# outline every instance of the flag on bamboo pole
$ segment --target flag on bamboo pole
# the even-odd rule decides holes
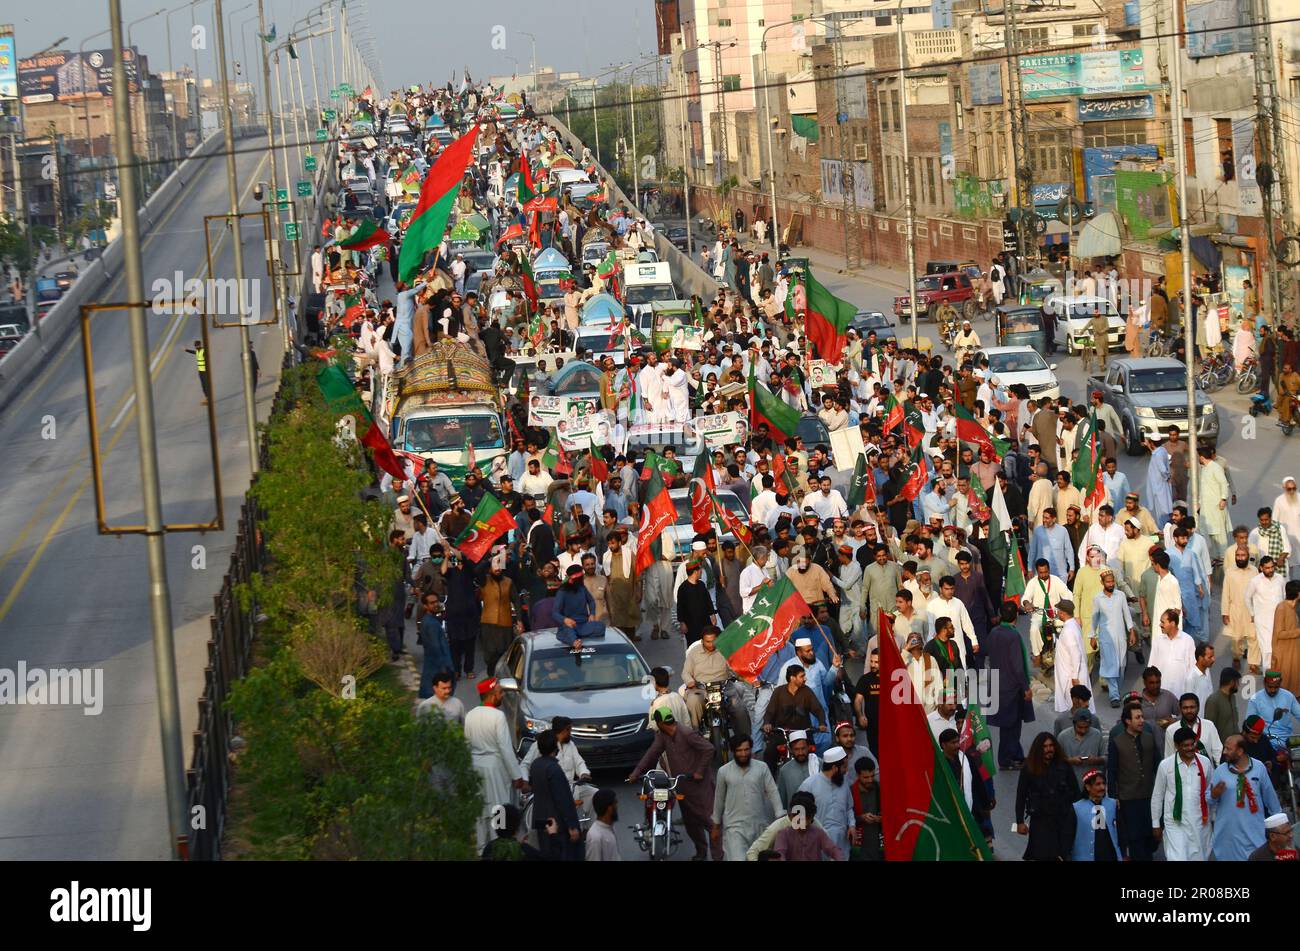
[[[534,274],[526,254],[520,253],[519,258],[519,267],[518,272],[521,278],[524,292],[529,301],[535,309],[538,305],[538,294]]]
[[[988,449],[994,456],[996,461],[1001,461],[1001,456],[989,433],[979,421],[960,403],[954,401],[953,409],[956,420],[956,436],[958,440],[975,444],[981,449]]]
[[[517,184],[517,199],[521,206],[534,199],[537,195],[536,185],[531,170],[531,164],[526,154],[521,154],[519,161],[519,176]]]
[[[892,392],[887,399],[885,406],[885,417],[883,427],[883,433],[887,434],[897,426],[901,426],[904,421],[904,413],[902,405]]]
[[[697,456],[693,468],[692,477],[703,480],[706,486],[712,491],[716,491],[717,487],[716,482],[710,462],[708,451],[701,451]]]
[[[711,502],[714,514],[723,529],[722,534],[730,533],[739,541],[748,548],[752,543],[752,531],[733,512],[726,507],[713,491],[709,491],[709,498]]]
[[[990,503],[989,550],[991,555],[999,564],[1006,565],[1009,546],[1007,536],[1014,528],[999,481],[995,480]]]
[[[900,491],[901,496],[910,501],[914,501],[928,480],[929,472],[928,464],[919,442],[914,448],[908,462],[904,464],[907,477],[905,482]]]
[[[1003,601],[1011,601],[1019,605],[1027,584],[1024,564],[1021,554],[1017,535],[1013,531],[1009,537],[1009,545],[1005,570],[1005,575]]]
[[[363,316],[365,309],[364,296],[360,293],[349,293],[344,296],[345,311],[341,321],[344,327],[350,329],[355,322]]]
[[[693,478],[690,484],[690,495],[692,527],[697,534],[709,532],[712,514],[710,500],[710,494],[703,479],[699,478]]]
[[[439,246],[445,233],[451,212],[455,205],[466,170],[473,155],[479,128],[477,124],[443,151],[425,178],[421,188],[419,201],[407,225],[399,259],[399,278],[408,284],[419,271],[426,253]]]
[[[756,685],[759,675],[772,657],[787,644],[792,634],[800,625],[803,617],[813,612],[786,575],[759,592],[749,612],[736,619],[719,635],[716,646],[737,676],[751,684]]]
[[[772,393],[765,387],[757,384],[753,366],[751,362],[748,385],[751,408],[751,430],[756,431],[760,424],[766,423],[772,438],[781,442],[796,435],[796,431],[800,416],[799,411]]]
[[[885,831],[885,856],[888,861],[993,860],[989,848],[928,725],[922,698],[915,695],[887,614],[880,612],[880,701],[879,760],[881,773],[894,779],[881,787],[882,827]]]
[[[337,416],[351,416],[355,421],[355,429],[359,442],[369,450],[376,466],[396,478],[406,480],[408,474],[382,431],[365,408],[358,393],[342,369],[335,364],[331,363],[323,366],[316,376],[317,384],[330,410]]]
[[[635,561],[635,570],[639,574],[647,570],[655,560],[654,549],[665,529],[676,522],[676,509],[669,492],[657,469],[653,470],[646,489],[642,520],[637,537],[638,546]]]
[[[797,318],[797,313],[794,305],[795,291],[801,282],[801,278],[797,276],[788,284],[784,304],[784,310],[787,322],[793,324]]]
[[[484,494],[471,516],[469,524],[455,540],[455,545],[469,561],[477,563],[488,553],[497,538],[516,527],[515,519],[490,490]]]
[[[875,504],[876,500],[875,484],[871,468],[868,464],[865,453],[860,453],[856,462],[849,486],[846,502],[851,511],[867,503]]]
[[[1100,442],[1095,407],[1091,412],[1082,432],[1076,441],[1077,455],[1071,467],[1071,482],[1079,489],[1083,499],[1083,508],[1087,510],[1103,503],[1106,497],[1106,490],[1102,473],[1104,460]]]
[[[988,781],[998,773],[996,758],[993,752],[992,740],[986,719],[977,702],[971,701],[967,708],[967,715],[963,720],[959,735],[959,749],[964,753],[974,750],[977,755],[979,778],[984,781]]]

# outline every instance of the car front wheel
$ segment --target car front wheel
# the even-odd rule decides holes
[[[1136,431],[1134,427],[1125,422],[1124,429],[1126,440],[1126,453],[1131,456],[1138,456],[1142,454],[1144,450],[1143,442],[1140,435],[1140,431]]]

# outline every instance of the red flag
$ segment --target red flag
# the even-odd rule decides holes
[[[724,528],[724,533],[729,532],[739,541],[746,546],[752,545],[752,534],[750,528],[740,521],[738,517],[727,508],[711,491],[709,495],[716,516]]]
[[[487,491],[476,507],[469,524],[454,542],[470,562],[478,562],[490,551],[493,544],[501,535],[515,527],[515,521],[506,507],[502,505],[493,493]]]
[[[992,857],[928,725],[922,699],[916,695],[896,641],[889,616],[882,610],[879,615],[880,676],[881,692],[880,703],[879,760],[882,774],[893,777],[893,781],[881,788],[882,827],[885,832],[885,856],[888,861],[938,860],[991,860]]]
[[[907,500],[914,501],[928,480],[929,474],[928,463],[919,443],[914,449],[911,460],[907,465],[911,471],[900,493]]]
[[[709,531],[711,522],[710,495],[703,479],[696,478],[691,480],[691,492],[690,496],[691,504],[692,525],[694,530],[697,534]]]
[[[638,574],[648,569],[654,561],[654,547],[665,529],[676,522],[676,509],[657,469],[652,471],[646,493],[646,501],[639,533],[635,567]]]
[[[593,478],[597,481],[603,483],[608,481],[609,477],[609,473],[608,466],[604,458],[593,451],[590,457],[590,465]]]
[[[371,449],[376,465],[395,478],[405,480],[408,475],[383,432],[376,423],[372,421],[369,427],[360,440],[361,444]]]

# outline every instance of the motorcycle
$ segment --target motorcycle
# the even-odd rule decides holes
[[[1237,391],[1244,394],[1258,389],[1258,360],[1252,356],[1245,361],[1236,381]]]
[[[1203,362],[1197,374],[1196,381],[1199,387],[1208,392],[1213,392],[1231,383],[1236,376],[1236,370],[1231,355],[1224,353],[1218,353]]]
[[[685,797],[675,791],[684,775],[673,777],[661,770],[655,769],[647,772],[641,779],[641,791],[638,798],[646,804],[646,823],[631,826],[635,840],[642,851],[647,853],[650,861],[665,861],[678,849],[682,838],[673,821],[675,803]]]
[[[1290,422],[1283,422],[1280,418],[1277,422],[1277,425],[1282,431],[1285,436],[1289,437],[1295,429],[1297,418],[1300,413],[1300,399],[1294,396],[1285,396],[1282,398],[1289,402],[1289,417]]]
[[[730,749],[728,741],[732,733],[731,719],[726,700],[726,688],[730,680],[705,683],[698,684],[705,693],[704,711],[699,731],[708,737],[714,749],[714,765],[720,767],[730,759]]]

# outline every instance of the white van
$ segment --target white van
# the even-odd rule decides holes
[[[630,309],[633,315],[639,318],[642,314],[650,311],[653,302],[678,300],[679,296],[673,284],[670,266],[667,262],[645,263],[630,261],[625,263],[623,271],[623,282],[625,290],[624,302]]]
[[[589,183],[590,179],[586,172],[580,169],[570,168],[553,168],[548,171],[548,178],[555,185],[562,189],[567,186],[578,183]]]

